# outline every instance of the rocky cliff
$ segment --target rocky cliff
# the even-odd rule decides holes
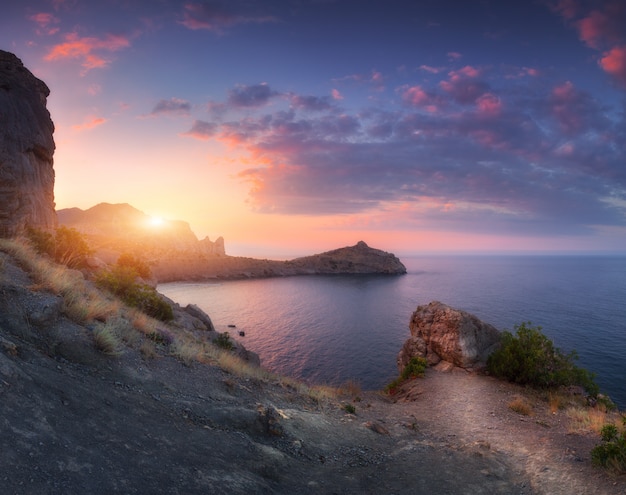
[[[7,237],[17,235],[28,226],[44,229],[53,229],[56,225],[56,217],[54,205],[54,182],[53,155],[55,148],[53,137],[54,126],[46,106],[46,99],[50,92],[45,83],[35,77],[14,54],[0,50],[0,236]]]
[[[413,356],[427,358],[430,365],[437,365],[442,361],[461,368],[477,370],[484,368],[489,354],[493,351],[500,341],[500,332],[493,326],[480,320],[475,316],[466,312],[452,308],[438,301],[434,301],[426,305],[418,306],[411,318],[409,327],[412,335],[405,343],[398,355],[398,367],[401,371]]]

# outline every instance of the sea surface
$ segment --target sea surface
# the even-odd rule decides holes
[[[542,327],[542,331],[563,351],[576,350],[579,356],[577,364],[596,373],[599,385],[622,409],[626,409],[626,257],[606,256],[422,256],[402,259],[409,273],[401,276],[373,275],[299,276],[295,277],[201,283],[160,283],[158,290],[181,305],[196,304],[208,313],[218,331],[228,330],[249,349],[259,354],[264,367],[308,382],[338,385],[349,380],[357,381],[363,389],[380,389],[397,376],[396,355],[410,334],[408,326],[412,312],[420,305],[436,300],[469,312],[500,329],[513,331],[515,325],[529,321]],[[245,331],[245,337],[238,337],[239,331]]]

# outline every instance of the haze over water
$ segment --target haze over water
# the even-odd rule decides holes
[[[314,276],[202,283],[173,283],[159,285],[159,291],[183,305],[190,303],[197,304],[210,315],[219,331],[228,330],[227,325],[234,324],[238,329],[228,329],[249,349],[260,354],[263,366],[271,370],[312,382],[338,384],[350,379],[359,382],[364,389],[380,389],[397,375],[396,356],[409,334],[408,324],[412,313],[418,305],[437,300],[471,313],[501,329],[513,330],[513,326],[527,320],[543,328],[543,332],[565,351],[576,350],[580,357],[578,364],[595,372],[602,391],[608,393],[621,408],[626,408],[626,304],[626,257],[574,256],[423,256],[403,259],[408,271],[406,276]],[[238,330],[245,330],[245,337],[237,337]]]

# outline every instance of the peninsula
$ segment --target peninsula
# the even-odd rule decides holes
[[[102,203],[86,210],[75,208],[58,210],[57,214],[60,224],[77,230],[83,234],[98,258],[106,263],[114,263],[121,253],[131,253],[146,259],[150,265],[153,275],[158,282],[193,280],[258,278],[302,275],[353,274],[376,274],[397,275],[406,273],[406,268],[396,256],[387,252],[369,247],[365,242],[359,241],[356,245],[286,261],[227,256],[222,236],[213,242],[208,237],[199,241],[186,221],[164,221],[155,229],[149,216],[128,204],[114,204]]]

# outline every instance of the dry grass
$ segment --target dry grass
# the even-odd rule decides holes
[[[119,356],[122,351],[122,344],[116,332],[115,325],[108,323],[107,324],[98,326],[93,333],[94,343],[97,349],[110,356]]]
[[[533,408],[531,404],[525,398],[521,397],[517,397],[508,404],[508,408],[517,413],[526,416],[531,416],[533,413]]]
[[[559,410],[562,410],[571,402],[569,398],[561,393],[557,392],[552,392],[548,392],[547,400],[550,412],[555,415]]]
[[[156,331],[157,321],[154,319],[134,308],[131,308],[128,312],[130,319],[132,325],[136,330],[145,335],[150,335]]]
[[[607,411],[605,404],[599,404],[593,407],[574,406],[570,407],[566,410],[566,416],[570,419],[569,430],[572,433],[587,433],[592,432],[600,435],[603,426],[607,424],[614,424],[620,431],[623,427],[621,416],[619,412],[615,411]]]
[[[119,315],[121,306],[119,302],[105,295],[91,286],[84,278],[82,273],[57,264],[37,254],[35,250],[25,241],[12,239],[0,239],[0,249],[8,253],[16,259],[35,281],[36,285],[30,288],[34,290],[48,290],[63,297],[63,311],[71,319],[80,324],[106,320],[111,317]]]

